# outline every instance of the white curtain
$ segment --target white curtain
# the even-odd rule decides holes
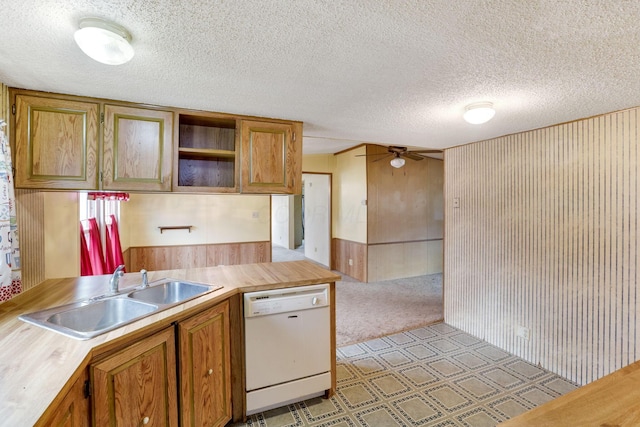
[[[3,128],[4,123],[0,118],[0,301],[6,301],[22,291],[20,264],[20,257],[16,213],[16,203],[12,170],[10,146]]]

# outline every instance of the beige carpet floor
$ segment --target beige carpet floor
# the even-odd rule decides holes
[[[363,283],[344,275],[342,280],[336,283],[336,339],[338,347],[366,341],[383,336],[420,327],[443,320],[442,274],[434,274],[386,281]]]

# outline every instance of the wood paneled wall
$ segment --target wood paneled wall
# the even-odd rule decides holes
[[[442,160],[429,158],[417,161],[408,159],[402,168],[397,169],[390,166],[387,147],[367,144],[366,148],[367,152],[367,190],[368,196],[367,241],[368,245],[367,274],[368,281],[380,281],[443,272],[443,259],[442,241],[444,224],[443,201],[444,170]]]
[[[16,209],[20,247],[22,284],[23,290],[27,290],[44,280],[45,267],[44,240],[44,199],[42,194],[31,190],[16,190]],[[9,128],[11,111],[8,87],[0,82],[0,119],[4,119],[7,124],[3,130],[8,137],[10,135]],[[15,158],[13,141],[10,141],[12,149],[12,157]]]
[[[8,126],[4,128],[5,134],[9,136],[8,127],[10,121],[10,117],[11,111],[8,91],[8,87],[0,82],[0,119],[4,119]]]
[[[228,265],[267,262],[271,262],[271,245],[269,241],[255,242],[220,244],[169,246],[141,247],[131,247],[125,252],[128,258],[127,271],[132,272],[145,269],[150,271],[176,269],[185,269],[221,265]]]
[[[574,122],[507,136],[447,150],[445,160],[445,256],[444,282],[445,322],[580,384],[586,384],[640,358],[640,301],[638,288],[640,255],[638,228],[640,224],[639,109],[631,109]],[[515,336],[518,325],[530,328],[529,341]],[[459,207],[454,207],[454,198],[459,199]]]
[[[34,190],[16,189],[16,208],[21,260],[21,269],[23,290],[30,289],[45,280],[45,232],[44,224],[45,220],[44,199],[44,193]]]
[[[367,245],[362,243],[350,241],[342,239],[332,238],[332,248],[331,252],[332,258],[331,263],[333,269],[343,273],[361,282],[367,282]]]

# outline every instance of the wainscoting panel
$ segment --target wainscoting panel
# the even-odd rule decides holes
[[[271,243],[267,241],[265,242],[233,243],[223,244],[215,244],[207,245],[207,265],[229,265],[267,262],[271,262]]]
[[[580,384],[589,383],[640,358],[640,299],[638,293],[640,194],[638,108],[517,134],[445,150],[445,259],[444,278],[445,322]],[[517,337],[518,325],[529,329],[529,339]]]
[[[339,271],[361,282],[367,282],[367,245],[363,243],[334,238],[332,241],[332,269]],[[350,266],[349,263],[350,258],[352,262]]]
[[[126,251],[130,261],[127,265],[127,271],[132,272],[144,269],[151,271],[159,270],[196,268],[209,266],[243,264],[271,261],[271,249],[270,242],[251,242],[220,244],[140,247],[131,247]]]

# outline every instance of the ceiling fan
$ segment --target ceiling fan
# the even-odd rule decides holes
[[[404,158],[418,161],[428,157],[423,154],[440,154],[444,150],[432,149],[410,150],[406,147],[398,146],[387,146],[387,153],[381,153],[358,155],[355,157],[364,156],[384,156],[372,161],[375,162],[392,157],[390,164],[394,167],[397,168],[404,166],[405,162]]]

